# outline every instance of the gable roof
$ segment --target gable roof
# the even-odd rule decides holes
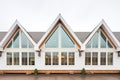
[[[42,38],[45,33],[46,32],[28,32],[28,33],[30,36],[34,41],[34,42],[38,43],[41,38]],[[78,38],[83,44],[88,37],[91,32],[74,32]],[[113,32],[114,36],[116,37],[119,42],[120,42],[120,32]],[[4,38],[7,33],[8,32],[0,32],[0,41]]]
[[[64,27],[68,30],[73,37],[81,48],[82,48],[82,43],[71,29],[65,21],[61,15],[60,13],[58,16],[48,30],[40,40],[37,45],[39,47],[40,47],[45,39],[49,34],[52,30],[54,27],[55,29],[55,25],[60,21],[64,24],[62,25],[66,25]],[[39,49],[38,47],[37,51]]]
[[[0,44],[1,48],[4,48],[5,46],[8,42],[12,36],[13,34],[14,36],[14,32],[15,33],[17,29],[21,29],[27,37],[32,43],[34,46],[36,45],[32,38],[31,38],[27,32],[17,20],[16,20],[12,26],[6,34],[2,40]]]
[[[28,32],[28,33],[35,42],[38,43],[41,38],[42,38],[45,33],[46,32]]]
[[[105,21],[103,20],[101,20],[101,21],[94,29],[84,43],[85,46],[88,42],[89,40],[90,42],[90,40],[93,36],[98,30],[98,29],[102,28],[107,35],[111,40],[116,47],[117,49],[120,45],[120,43],[114,35],[110,29],[107,25]]]

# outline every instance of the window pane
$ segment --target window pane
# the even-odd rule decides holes
[[[91,48],[91,39],[86,46],[86,48]]]
[[[97,31],[90,41],[87,43],[86,48],[91,48],[92,45],[92,48],[98,48],[98,31]]]
[[[27,58],[27,52],[22,52],[22,65],[27,65],[27,61],[28,63]]]
[[[34,52],[29,52],[29,65],[35,65],[35,56]]]
[[[13,47],[15,48],[19,48],[19,32],[17,32],[17,33],[13,39]]]
[[[58,35],[59,29],[58,27],[48,40],[45,45],[46,48],[58,48]]]
[[[62,52],[61,55],[61,65],[67,65],[67,52]]]
[[[33,48],[33,46],[31,42],[29,40],[29,48]]]
[[[19,65],[19,52],[14,52],[14,65]]]
[[[24,32],[21,31],[21,42],[22,48],[33,48],[33,45],[32,44],[28,39],[24,33]]]
[[[7,47],[7,48],[11,48],[12,46],[12,40]]]
[[[98,32],[96,32],[92,39],[92,48],[98,48]]]
[[[100,60],[101,64],[100,62],[101,65],[106,65],[106,52],[101,52],[101,56]]]
[[[100,41],[101,45],[101,48],[106,48],[106,38],[102,32],[101,32],[100,36],[101,34],[100,38],[101,42]]]
[[[21,30],[21,40],[22,48],[27,48],[27,38],[23,32]]]
[[[12,52],[7,52],[7,65],[12,65]]]
[[[91,65],[91,53],[90,52],[86,52],[85,55],[85,65]]]
[[[69,52],[69,65],[74,65],[74,52]]]
[[[109,48],[113,48],[109,41],[107,41],[108,43],[107,47]]]
[[[98,65],[98,53],[97,52],[93,52],[92,55],[92,65]]]
[[[45,55],[45,65],[51,65],[51,53],[50,52],[46,52]]]
[[[59,63],[59,57],[58,52],[53,52],[53,65],[58,65]]]
[[[73,48],[74,47],[74,43],[73,42],[66,32],[65,32],[63,28],[61,28],[61,32],[62,36],[61,34],[62,40],[61,44],[62,42],[62,48]]]
[[[112,52],[108,52],[108,65],[113,65],[113,53]]]

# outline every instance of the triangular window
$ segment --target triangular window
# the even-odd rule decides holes
[[[50,37],[45,44],[45,47],[48,48],[73,48],[74,47],[74,43],[73,42],[69,36],[62,27],[58,27],[53,33]]]
[[[19,32],[17,32],[13,39],[13,48],[19,48]]]
[[[58,48],[58,35],[59,29],[58,27],[55,31],[54,33],[53,31],[53,33],[48,40],[45,45],[46,48]]]
[[[110,42],[108,41],[107,47],[109,48],[113,48]]]
[[[88,43],[86,47],[89,48],[98,48],[98,31],[97,31],[90,41]]]
[[[8,48],[12,48],[12,40],[7,47]]]
[[[106,38],[102,31],[101,30],[100,39],[100,43],[101,43],[100,47],[103,48],[113,48],[111,43],[109,41],[107,37]]]
[[[33,45],[32,44],[28,39],[24,33],[24,32],[21,31],[21,44],[22,48],[33,48]]]
[[[98,48],[99,45],[100,47],[101,48],[113,48],[113,47],[109,40],[103,32],[104,31],[98,30],[89,42],[87,43],[86,48]]]
[[[106,38],[102,32],[101,31],[100,38],[101,42],[100,40],[101,45],[101,48],[106,48]]]
[[[31,43],[23,32],[19,30],[18,32],[17,30],[17,32],[13,38],[11,40],[7,47],[8,48],[20,48],[20,44],[21,46],[21,48],[33,48],[33,47],[32,43]]]
[[[63,28],[61,28],[61,32],[62,36],[61,34],[62,39],[61,37],[62,42],[61,40],[62,44],[62,48],[73,48],[74,47],[74,43],[73,42],[66,32],[65,32]]]

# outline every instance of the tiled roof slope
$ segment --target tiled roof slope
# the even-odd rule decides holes
[[[0,32],[0,41],[3,39],[7,32]]]
[[[28,33],[35,42],[38,43],[38,42],[42,37],[45,33],[46,32],[28,32]],[[76,35],[82,43],[86,40],[90,33],[91,32],[75,32]],[[120,43],[120,32],[113,32],[113,33]],[[6,34],[8,32],[0,32],[0,42]]]

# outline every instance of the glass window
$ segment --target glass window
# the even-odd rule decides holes
[[[98,30],[93,37],[92,40],[92,48],[98,48]]]
[[[19,48],[19,33],[18,31],[13,39],[13,47],[15,48]]]
[[[46,52],[45,55],[45,65],[51,65],[51,53],[50,52]]]
[[[19,52],[14,52],[14,65],[19,65]]]
[[[53,31],[53,33],[48,40],[45,45],[46,48],[58,48],[58,35],[59,29],[58,27],[55,31],[54,33]]]
[[[108,48],[113,48],[109,41],[106,42],[108,42],[107,45]]]
[[[7,48],[12,48],[13,45],[13,48],[19,48],[20,46],[19,44],[21,44],[21,46],[22,48],[33,48],[33,44],[28,39],[26,36],[22,31],[18,31],[8,45]],[[21,38],[18,37],[21,36]],[[22,34],[20,35],[20,33]],[[21,39],[21,40],[20,40]]]
[[[67,65],[67,52],[62,52],[61,55],[61,65]]]
[[[100,40],[101,45],[101,48],[106,48],[106,38],[102,32],[101,31],[100,38],[101,42]]]
[[[33,48],[33,46],[31,42],[29,40],[29,44],[28,42],[29,46],[29,48]]]
[[[113,53],[112,52],[108,52],[108,65],[113,65]]]
[[[28,62],[27,57],[27,52],[22,52],[22,65],[27,65]]]
[[[34,52],[29,52],[29,65],[35,65],[35,56]]]
[[[59,57],[58,52],[53,52],[53,65],[58,65],[59,63]]]
[[[101,54],[100,61],[100,65],[106,65],[106,52],[101,52],[100,56]]]
[[[69,65],[74,65],[74,60],[75,62],[74,57],[74,52],[69,52]]]
[[[98,65],[98,53],[97,52],[93,52],[92,55],[92,65]]]
[[[21,44],[22,48],[27,48],[27,41],[28,43],[27,38],[23,32],[21,30]]]
[[[91,40],[87,43],[86,48],[91,48]]]
[[[12,65],[12,52],[7,52],[7,65]]]
[[[25,34],[21,31],[21,40],[22,48],[29,48],[27,47],[32,48],[33,48],[33,45],[32,44],[28,39]]]
[[[12,48],[12,40],[7,47],[8,48]]]
[[[73,48],[74,47],[74,43],[73,42],[66,32],[65,32],[63,28],[61,28],[61,35],[62,39],[61,44],[62,42],[62,48]]]
[[[85,65],[91,65],[91,53],[90,52],[86,52],[85,55]]]
[[[92,45],[92,48],[98,48],[98,31],[97,31],[90,41],[88,43],[86,46],[86,48],[91,48]]]

